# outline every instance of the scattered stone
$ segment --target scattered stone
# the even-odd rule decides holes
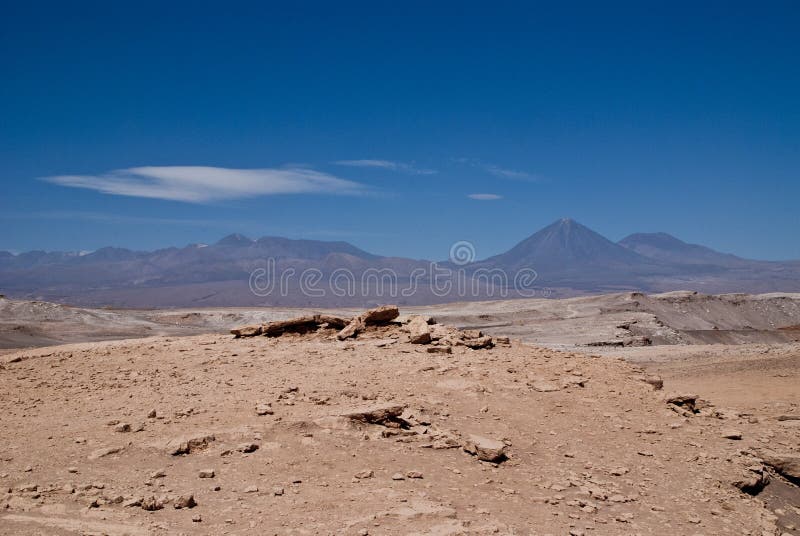
[[[186,508],[189,509],[194,508],[197,504],[192,494],[188,495],[183,495],[178,497],[175,501],[173,505],[175,509],[182,509]]]
[[[735,430],[727,430],[722,432],[721,437],[726,439],[735,440],[741,440],[742,438],[742,432]]]
[[[800,420],[800,414],[787,414],[785,415],[781,415],[777,417],[778,422],[779,421],[791,421]]]
[[[250,453],[254,452],[259,449],[259,445],[255,443],[243,443],[236,447],[237,452],[246,453]]]
[[[269,403],[258,403],[255,409],[257,415],[261,416],[268,415],[273,415],[274,411]]]
[[[166,472],[162,470],[160,470],[151,474],[150,477],[152,479],[157,479],[166,477]]]
[[[504,461],[507,458],[506,453],[506,445],[500,441],[475,435],[470,435],[468,440],[463,447],[464,451],[476,456],[479,460],[496,463]]]
[[[203,469],[205,470],[200,470],[198,476],[203,479],[207,479],[214,478],[215,476],[215,471],[212,469]]]
[[[280,486],[274,486],[272,492],[274,496],[283,496],[285,492],[284,488]]]
[[[119,423],[114,427],[114,431],[120,433],[124,433],[131,432],[132,428],[130,424],[128,423]]]
[[[258,486],[252,485],[247,487],[242,491],[245,493],[257,493],[259,490]]]
[[[411,470],[406,472],[406,477],[412,479],[422,479],[423,477],[423,473],[419,471],[415,470]]]
[[[188,437],[177,438],[169,441],[166,446],[166,449],[169,454],[175,456],[180,455],[184,455],[207,448],[216,439],[214,435],[207,434],[192,437]]]
[[[534,391],[541,392],[555,392],[560,390],[559,386],[553,383],[546,381],[540,380],[531,382],[530,386]]]
[[[200,514],[196,514],[192,516],[192,522],[202,522],[202,518]]]
[[[695,394],[677,394],[666,397],[666,403],[676,406],[695,414],[698,411],[697,404],[699,396]]]
[[[157,418],[157,411],[154,409],[153,409],[147,414],[147,418],[152,419],[153,419]]]
[[[659,390],[663,389],[664,384],[663,379],[659,376],[655,375],[651,375],[644,378],[644,382],[649,384],[649,385],[653,386],[654,390]]]
[[[164,504],[162,500],[158,499],[154,496],[151,496],[144,499],[140,502],[141,508],[146,511],[155,511],[160,510],[164,508]]]
[[[363,479],[372,478],[374,475],[374,471],[367,469],[355,473],[354,477],[357,479]]]
[[[109,447],[98,449],[92,452],[88,457],[89,460],[95,460],[111,455],[116,454],[122,451],[124,447],[118,446]]]
[[[401,473],[396,473],[391,476],[392,480],[399,481],[405,480],[406,477]]]
[[[141,507],[144,500],[144,498],[140,497],[135,497],[123,502],[122,505],[124,507]]]
[[[489,336],[484,336],[476,338],[467,338],[459,343],[472,349],[481,349],[494,347],[493,338]]]
[[[430,346],[426,348],[427,353],[434,354],[452,354],[452,348],[449,346]]]

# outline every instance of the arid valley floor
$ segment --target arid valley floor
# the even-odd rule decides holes
[[[706,296],[692,293],[653,295],[627,293],[562,300],[517,300],[401,309],[399,318],[365,327],[342,341],[330,324],[301,333],[234,338],[228,330],[309,314],[307,310],[230,308],[142,311],[76,309],[42,302],[0,301],[0,534],[86,535],[263,534],[542,534],[779,535],[800,532],[800,294]],[[314,311],[351,318],[361,310]],[[421,342],[416,329],[430,331]]]

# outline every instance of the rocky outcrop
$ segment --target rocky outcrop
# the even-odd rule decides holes
[[[240,327],[229,330],[237,338],[248,337],[252,337],[261,335],[269,337],[278,337],[288,333],[305,333],[322,329],[340,329],[348,325],[349,319],[323,314],[307,315],[284,320],[275,321],[260,325],[253,325]]]
[[[367,326],[382,325],[386,324],[399,317],[399,310],[397,306],[389,305],[374,308],[366,311],[354,319],[337,334],[338,340],[343,340],[354,337],[365,330]]]
[[[788,480],[796,484],[800,484],[800,455],[794,454],[782,454],[769,452],[760,453],[764,463],[770,467],[776,472]]]
[[[357,338],[368,331],[373,331],[383,338],[378,346],[385,347],[401,339],[416,345],[430,345],[427,352],[449,354],[453,347],[464,347],[475,350],[493,348],[496,342],[504,346],[510,346],[511,342],[507,337],[493,338],[476,329],[467,329],[463,330],[438,324],[430,316],[412,315],[400,318],[398,306],[384,305],[366,311],[350,319],[324,314],[307,315],[285,320],[281,320],[259,325],[251,325],[232,329],[231,333],[237,338],[261,336],[278,337],[288,333],[306,334],[318,332],[322,330],[340,330],[335,333],[335,338],[341,341]]]

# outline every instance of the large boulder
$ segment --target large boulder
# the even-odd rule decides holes
[[[318,314],[314,315],[307,315],[284,320],[275,321],[260,325],[245,326],[232,329],[231,332],[236,338],[263,335],[269,337],[278,337],[286,333],[305,333],[317,330],[324,326],[333,329],[341,329],[348,325],[351,320],[335,316],[323,314]]]
[[[432,340],[430,327],[426,319],[421,316],[412,316],[409,320],[406,327],[408,331],[411,344],[429,344]]]
[[[391,305],[386,305],[368,310],[351,320],[349,324],[342,329],[337,335],[338,340],[345,340],[356,336],[365,330],[367,326],[387,324],[399,316],[399,310],[397,306]]]
[[[262,333],[268,337],[276,337],[288,332],[303,333],[317,329],[317,319],[312,315],[293,318],[286,320],[276,321],[265,324],[262,329]]]
[[[363,321],[367,325],[376,325],[385,324],[395,319],[399,316],[399,310],[397,306],[393,305],[386,305],[368,310],[360,315]]]
[[[231,329],[230,331],[236,338],[247,337],[251,337],[261,335],[263,327],[262,325],[250,325],[248,326],[244,326],[237,328]]]

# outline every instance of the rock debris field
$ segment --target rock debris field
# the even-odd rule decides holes
[[[800,476],[800,411],[791,407],[781,417],[739,413],[704,399],[701,393],[672,392],[670,384],[621,359],[539,348],[472,330],[450,329],[425,316],[403,316],[389,305],[348,318],[318,315],[233,329],[233,334],[166,337],[75,344],[13,352],[0,358],[0,534],[86,535],[267,534],[495,534],[574,535],[637,534],[795,534],[792,515],[800,514],[800,504],[786,503],[778,514],[765,506],[762,490],[768,482],[792,489]]]

